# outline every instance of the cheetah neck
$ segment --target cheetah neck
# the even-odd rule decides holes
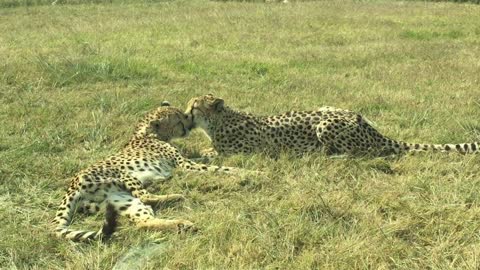
[[[227,123],[236,123],[244,121],[250,121],[254,120],[254,121],[258,120],[256,116],[248,113],[239,111],[226,106],[219,112],[214,114],[210,117],[208,127],[206,131],[210,135],[215,129],[223,126]]]
[[[229,107],[224,107],[224,108],[221,114],[222,114],[224,118],[234,117],[237,119],[255,119],[259,118],[249,113],[233,109]]]
[[[129,144],[136,143],[142,141],[156,140],[161,141],[156,135],[148,132],[147,129],[147,125],[142,126],[140,125],[138,126],[137,126],[136,130],[129,141],[128,145]]]
[[[258,126],[262,119],[249,113],[238,111],[229,107],[224,107],[221,111],[211,115],[208,119],[207,127],[202,129],[210,139],[210,140],[215,141],[215,136],[220,136],[225,130],[230,129],[234,126],[239,125],[248,125],[251,127]]]
[[[148,137],[148,133],[147,129],[148,127],[148,123],[145,121],[143,120],[139,122],[135,128],[135,130],[133,133],[131,140],[136,140]]]

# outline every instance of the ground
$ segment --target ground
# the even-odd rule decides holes
[[[252,3],[201,1],[116,1],[82,4],[72,1],[51,6],[48,1],[0,0],[0,269],[110,269],[132,249],[157,243],[163,245],[148,261],[141,263],[144,269],[266,268],[295,269],[478,269],[480,265],[480,190],[479,155],[429,154],[383,159],[330,159],[318,154],[298,159],[285,155],[275,161],[261,155],[224,157],[215,163],[265,171],[265,176],[196,175],[179,172],[170,181],[154,184],[150,191],[163,194],[182,193],[188,198],[185,202],[160,208],[158,215],[167,218],[184,218],[195,222],[201,230],[194,235],[138,231],[125,220],[120,220],[122,227],[109,243],[74,244],[54,237],[49,224],[67,186],[68,178],[81,169],[119,150],[128,139],[138,118],[165,99],[182,108],[191,97],[211,93],[224,98],[227,104],[252,113],[271,114],[293,109],[311,109],[328,105],[362,112],[385,135],[410,142],[443,143],[478,141],[480,137],[480,76],[480,6],[471,4],[383,1],[334,1],[274,3]],[[190,138],[175,142],[185,153],[193,155],[210,145],[200,132],[194,132]],[[79,217],[73,224],[76,228],[99,228],[103,216]]]

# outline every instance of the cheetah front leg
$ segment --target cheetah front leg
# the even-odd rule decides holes
[[[200,157],[190,158],[189,159],[195,162],[200,163],[206,164],[210,163],[219,155],[217,151],[213,148],[208,148],[200,151]]]
[[[208,148],[200,151],[201,158],[210,162],[215,159],[215,158],[219,156],[219,153],[213,148]]]

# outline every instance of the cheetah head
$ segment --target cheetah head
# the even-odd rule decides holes
[[[210,119],[224,110],[224,100],[220,98],[216,97],[210,94],[199,97],[193,98],[189,101],[186,109],[185,114],[190,116],[193,122],[194,127],[199,127],[205,130],[207,130]]]
[[[158,108],[147,115],[137,128],[136,135],[145,136],[152,136],[164,141],[169,141],[173,139],[188,136],[190,129],[194,126],[191,118],[183,113],[180,109],[170,106],[170,103],[164,101]]]

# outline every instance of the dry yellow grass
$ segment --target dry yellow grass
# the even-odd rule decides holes
[[[160,247],[145,261],[138,257],[143,269],[260,269],[478,269],[480,252],[479,156],[429,154],[390,159],[330,159],[318,154],[298,159],[286,155],[276,161],[261,156],[237,156],[220,159],[217,163],[266,171],[266,177],[178,174],[170,181],[153,185],[152,192],[186,194],[187,202],[159,210],[159,216],[184,218],[194,221],[202,230],[196,234],[177,235],[166,233],[137,231],[123,219],[121,229],[110,243],[74,244],[52,237],[49,225],[70,176],[82,168],[118,150],[126,141],[137,119],[165,99],[177,106],[184,106],[189,98],[210,92],[223,97],[230,106],[259,114],[279,113],[291,109],[310,109],[328,105],[359,111],[376,124],[377,128],[390,137],[407,141],[441,143],[479,140],[480,6],[448,3],[369,1],[330,1],[277,4],[194,1],[164,1],[122,2],[70,5],[24,5],[28,2],[0,0],[0,269],[110,269],[132,249],[159,243]],[[209,145],[199,132],[176,143],[187,153],[194,153]],[[102,224],[102,216],[76,219],[73,226],[95,228]]]

